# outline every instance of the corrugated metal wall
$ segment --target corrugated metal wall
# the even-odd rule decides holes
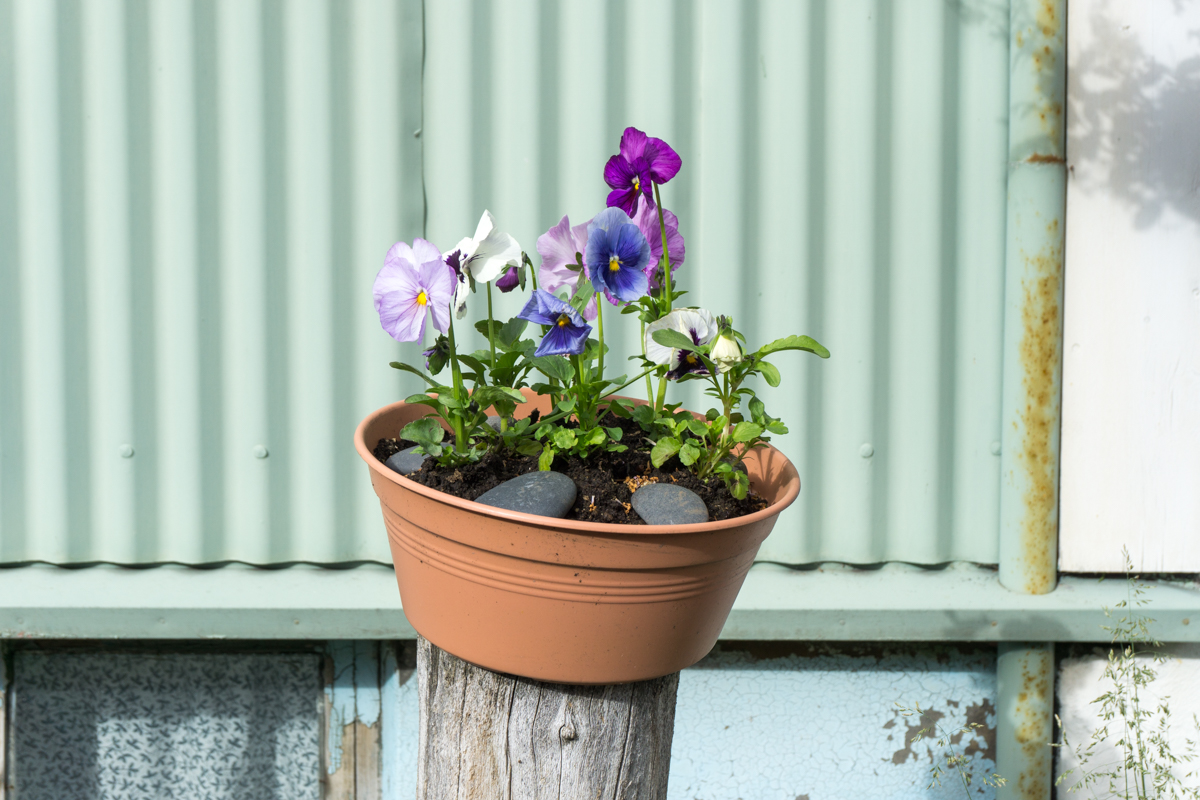
[[[386,560],[386,549],[369,486],[347,440],[359,416],[407,390],[385,364],[399,352],[416,362],[419,347],[393,345],[378,328],[368,290],[388,244],[422,233],[443,248],[470,234],[485,206],[527,249],[566,212],[579,223],[604,207],[602,168],[627,123],[669,140],[684,158],[684,169],[662,198],[681,218],[689,254],[680,276],[691,302],[729,314],[754,342],[807,332],[831,347],[831,361],[783,354],[784,384],[765,397],[794,431],[778,442],[799,464],[804,490],[764,548],[762,558],[787,562],[996,560],[996,552],[1007,91],[1007,4],[988,0],[859,0],[561,3],[550,0],[438,0],[423,9],[417,0],[245,0],[180,2],[0,0],[0,561]],[[617,351],[634,352],[636,334],[611,337]],[[499,313],[513,313],[520,300],[506,296]]]
[[[420,0],[179,0],[3,0],[0,4],[0,312],[0,561],[90,562],[339,561],[388,558],[370,488],[350,441],[358,418],[403,391],[388,363],[400,351],[372,319],[370,285],[389,244],[420,231],[424,215],[419,140],[422,15]]]

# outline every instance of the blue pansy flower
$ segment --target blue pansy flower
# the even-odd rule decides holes
[[[535,356],[560,355],[573,355],[583,353],[592,328],[584,321],[583,317],[568,304],[543,289],[537,289],[522,311],[517,316],[522,319],[538,324],[550,326],[550,330],[545,333],[535,352]]]
[[[647,294],[649,286],[645,270],[650,258],[651,248],[644,234],[622,209],[608,208],[596,215],[589,224],[585,260],[589,278],[597,291],[602,291],[622,302],[632,302]]]

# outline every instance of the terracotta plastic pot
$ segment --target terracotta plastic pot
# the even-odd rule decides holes
[[[768,536],[779,513],[796,499],[801,485],[791,461],[774,448],[759,448],[745,460],[753,490],[771,503],[767,509],[732,520],[675,526],[618,525],[555,519],[498,509],[433,490],[402,477],[373,456],[373,448],[380,438],[397,436],[405,424],[429,413],[429,407],[398,402],[371,413],[355,431],[356,449],[369,466],[374,490],[380,499],[404,610],[410,623],[422,636],[446,651],[487,669],[557,683],[606,684],[645,680],[674,672],[698,662],[714,645],[762,541]],[[531,395],[517,415],[549,411],[549,399]]]

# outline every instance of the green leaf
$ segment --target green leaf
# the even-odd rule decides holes
[[[609,401],[607,408],[610,413],[619,418],[629,418],[631,415],[630,407],[625,401],[614,398]]]
[[[501,329],[501,323],[495,320],[479,320],[474,325],[475,329],[486,339],[490,341],[493,336],[498,337]],[[489,336],[489,321],[491,326],[491,333]]]
[[[756,366],[770,386],[774,387],[778,387],[781,381],[781,377],[777,368],[769,362],[760,359],[756,362]]]
[[[436,387],[438,384],[426,375],[423,371],[402,362],[398,362],[392,361],[389,365],[393,368],[411,373],[419,377],[430,385]]]
[[[747,496],[749,487],[749,480],[747,474],[738,470],[734,470],[729,476],[729,487],[732,495],[737,499],[743,499]]]
[[[564,451],[569,450],[576,444],[576,434],[572,429],[560,428],[556,428],[552,435],[552,441],[559,449]]]
[[[781,435],[787,434],[789,431],[787,427],[780,420],[774,420],[767,424],[766,430],[774,434]]]
[[[700,351],[702,348],[694,343],[690,337],[676,330],[665,328],[657,330],[652,333],[652,337],[655,342],[667,347],[692,351]]]
[[[656,467],[660,467],[671,457],[678,453],[682,445],[678,439],[671,437],[665,437],[657,442],[652,449],[651,454],[651,462]]]
[[[695,444],[689,441],[684,443],[680,449],[678,454],[681,462],[686,466],[691,466],[700,457],[701,451]]]
[[[792,335],[774,341],[760,348],[755,355],[761,357],[777,351],[790,350],[801,350],[813,353],[822,358],[829,358],[830,354],[827,349],[809,336],[802,336]]]
[[[609,437],[614,441],[621,441],[623,434],[623,430],[618,427],[609,427],[605,429],[607,432]]]
[[[739,422],[733,429],[732,437],[735,442],[740,443],[748,442],[760,436],[764,430],[762,426],[756,423],[747,421]]]
[[[476,372],[481,376],[485,375],[487,367],[481,360],[469,355],[458,355],[458,360]],[[486,351],[479,351],[485,360],[490,361],[490,353]]]
[[[405,425],[400,434],[400,437],[417,443],[423,447],[440,443],[444,437],[445,431],[433,417],[423,417]]]
[[[513,346],[517,341],[526,328],[528,324],[526,320],[515,317],[509,320],[500,328],[498,336],[498,342],[507,348]]]
[[[581,276],[579,283],[574,293],[569,302],[572,307],[578,312],[582,314],[583,310],[597,292],[588,278]]]
[[[438,398],[421,393],[411,395],[405,398],[404,403],[417,404],[427,405],[436,408],[440,406],[441,404]]]
[[[556,411],[566,414],[575,410],[577,403],[577,399],[574,395],[570,397],[560,400],[556,406]]]
[[[583,439],[582,444],[587,447],[593,447],[602,444],[607,441],[608,437],[606,431],[602,428],[597,427],[589,430]]]
[[[538,461],[538,465],[539,471],[550,471],[555,455],[555,450],[551,445],[547,444],[543,449]]]
[[[755,397],[750,400],[748,405],[753,421],[763,424],[765,417],[765,404],[759,399]]]
[[[686,421],[686,428],[699,438],[704,439],[708,433],[708,426],[701,422],[693,418]]]
[[[570,383],[573,376],[573,370],[570,363],[564,356],[540,356],[531,359],[532,365],[548,377],[556,379],[566,384]]]
[[[516,444],[515,448],[517,452],[523,455],[530,456],[537,455],[543,449],[537,441],[527,438],[523,438]]]

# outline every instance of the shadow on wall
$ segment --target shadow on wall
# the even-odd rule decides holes
[[[1200,61],[1200,15],[1183,0],[1173,0],[1171,13],[1161,4],[1155,12],[1139,8],[1140,13],[1126,24],[1114,10],[1115,2],[1099,2],[1081,22],[1092,32],[1085,47],[1069,54],[1071,77],[1067,95],[1068,155],[1072,180],[1085,192],[1103,191],[1136,210],[1133,222],[1139,230],[1156,225],[1169,210],[1200,226]],[[1171,47],[1147,47],[1149,37],[1173,44],[1182,57],[1172,58]],[[1162,21],[1185,26],[1183,31],[1161,26]],[[1152,22],[1156,23],[1148,30],[1136,30]]]

